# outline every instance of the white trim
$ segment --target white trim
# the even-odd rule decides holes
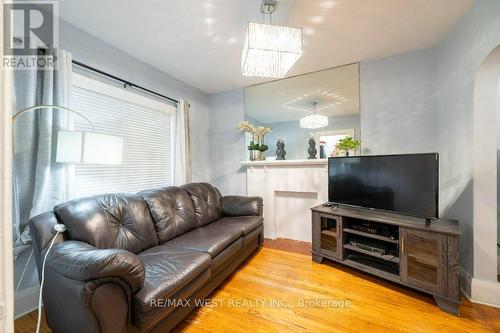
[[[468,272],[466,271],[461,267],[459,267],[459,272],[460,290],[465,297],[469,300],[471,299],[471,284],[472,278]]]
[[[320,136],[339,135],[348,135],[352,137],[354,140],[355,136],[355,129],[353,128],[349,129],[333,130],[318,131],[315,131],[315,135],[316,141],[317,142],[321,141],[319,139]]]
[[[471,283],[471,295],[470,299],[472,302],[486,305],[500,308],[500,283],[481,280],[472,278]]]
[[[152,98],[147,97],[136,92],[131,91],[111,85],[90,77],[76,73],[72,73],[72,84],[77,87],[112,97],[150,109],[161,112],[166,112],[175,115],[177,108],[174,106],[165,102],[162,102]]]
[[[496,282],[485,281],[477,279],[472,278],[469,273],[465,271],[462,267],[459,268],[460,284],[460,289],[463,295],[470,301],[476,303],[500,308],[500,283]]]
[[[276,166],[299,165],[327,165],[328,159],[301,159],[297,160],[276,160],[254,161],[240,161],[241,165],[246,166]]]
[[[12,229],[12,160],[13,156],[12,145],[12,118],[13,92],[12,83],[13,71],[4,69],[0,67],[0,222],[0,297],[0,332],[4,332],[8,333],[14,331],[13,316],[14,301],[13,262]],[[3,26],[4,22],[3,14],[0,12],[0,26]],[[4,45],[3,34],[0,34],[0,45]],[[3,57],[3,48],[0,52],[0,57]]]
[[[473,277],[471,284],[471,298],[476,302],[496,304],[500,301],[500,285],[497,281],[497,225],[498,221],[497,212],[497,132],[496,124],[497,114],[500,114],[500,101],[498,101],[498,94],[500,70],[500,46],[497,46],[488,56],[478,69],[475,79],[474,92],[473,137],[473,157],[472,161],[473,177],[473,259],[474,266]]]
[[[39,284],[31,287],[21,290],[15,293],[14,310],[14,320],[37,309],[40,288]]]

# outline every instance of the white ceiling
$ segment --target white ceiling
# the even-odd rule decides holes
[[[304,116],[314,112],[331,117],[342,116],[359,113],[359,64],[352,64],[331,69],[285,79],[249,87],[245,91],[245,115],[266,124],[297,120]],[[316,109],[312,106],[312,102],[317,102]]]
[[[250,85],[267,80],[242,77],[240,73],[240,64],[242,45],[248,20],[262,22],[262,15],[259,11],[261,0],[149,0],[145,1],[129,0],[60,0],[60,14],[62,19],[82,29],[133,56],[207,93],[213,93]],[[302,27],[304,31],[304,54],[288,75],[296,75],[358,61],[388,56],[394,54],[433,46],[442,39],[463,14],[471,7],[475,0],[278,0],[278,7],[275,13],[274,23]]]

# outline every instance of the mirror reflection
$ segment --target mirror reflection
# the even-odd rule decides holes
[[[286,152],[284,157],[288,160],[294,159],[321,158],[357,153],[358,147],[348,145],[338,145],[339,141],[348,137],[355,141],[360,139],[359,77],[359,65],[357,63],[253,86],[245,88],[245,120],[255,127],[271,128],[271,132],[260,138],[247,132],[246,139],[246,146],[252,148],[256,145],[269,149],[259,153],[260,159],[282,159],[282,150]]]

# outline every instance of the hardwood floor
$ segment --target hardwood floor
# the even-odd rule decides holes
[[[455,317],[439,310],[430,296],[390,283],[337,264],[317,264],[312,262],[310,256],[264,247],[254,255],[218,289],[211,295],[212,305],[197,309],[176,328],[176,332],[245,332],[300,332],[304,331],[325,332],[500,332],[500,309],[471,303],[464,299],[461,305],[461,317]],[[16,332],[33,332],[36,316],[35,312],[16,321]],[[45,325],[43,332],[49,332]]]
[[[281,250],[295,253],[304,254],[309,256],[311,252],[312,248],[312,244],[309,242],[300,241],[281,238],[276,239],[264,239],[264,247]]]

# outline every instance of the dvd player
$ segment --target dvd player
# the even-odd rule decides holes
[[[381,255],[383,255],[387,254],[388,249],[388,245],[376,242],[372,242],[368,240],[362,240],[353,239],[349,240],[350,245],[355,246],[361,249],[368,251],[377,253]]]

